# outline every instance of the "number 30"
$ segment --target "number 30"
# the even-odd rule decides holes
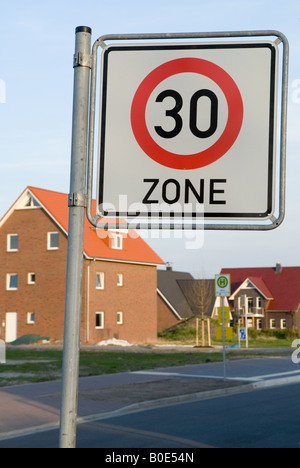
[[[201,138],[208,138],[214,134],[217,128],[218,122],[218,99],[215,93],[207,89],[203,89],[196,92],[192,97],[190,103],[190,121],[189,123],[190,129],[194,136]],[[166,116],[174,118],[175,126],[173,130],[169,131],[164,130],[161,126],[155,126],[155,130],[160,137],[170,139],[179,135],[183,127],[183,123],[182,118],[179,113],[183,106],[183,100],[181,95],[177,91],[171,90],[165,90],[158,95],[156,102],[163,102],[165,98],[170,97],[175,98],[175,107],[166,111]],[[208,129],[204,131],[200,130],[197,126],[198,101],[203,97],[209,97],[211,104],[210,121],[210,125]]]

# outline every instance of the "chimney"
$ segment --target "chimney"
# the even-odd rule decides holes
[[[172,271],[173,270],[172,265],[170,262],[167,262],[166,266],[166,270],[168,271]]]
[[[281,263],[276,263],[276,267],[275,271],[277,275],[278,274],[282,272],[282,267]]]

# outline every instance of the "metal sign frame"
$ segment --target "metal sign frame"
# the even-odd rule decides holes
[[[286,169],[287,118],[288,74],[289,52],[289,46],[287,38],[280,32],[275,30],[267,30],[263,31],[247,31],[200,33],[156,34],[105,35],[95,41],[92,51],[92,61],[89,127],[88,168],[87,181],[87,216],[90,223],[96,227],[116,229],[143,229],[196,230],[245,230],[249,231],[270,230],[278,227],[283,221],[285,213]],[[281,109],[280,146],[279,154],[280,158],[278,173],[278,216],[271,216],[270,222],[249,222],[250,218],[246,221],[239,220],[232,223],[225,223],[224,221],[208,222],[204,219],[199,222],[194,219],[189,221],[185,219],[179,220],[174,217],[167,221],[163,217],[144,221],[125,221],[114,219],[113,221],[92,213],[93,170],[94,162],[95,130],[96,97],[97,67],[98,51],[99,47],[105,48],[108,41],[117,41],[121,43],[125,41],[143,41],[148,40],[155,41],[211,39],[253,38],[274,37],[276,46],[282,43],[282,75],[280,111]]]

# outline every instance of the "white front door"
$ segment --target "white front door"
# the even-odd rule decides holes
[[[13,312],[9,312],[7,313],[6,314],[6,324],[5,341],[8,343],[15,341],[17,338],[17,313]]]

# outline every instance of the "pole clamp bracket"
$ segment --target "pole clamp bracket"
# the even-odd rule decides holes
[[[92,67],[92,56],[89,54],[84,53],[80,52],[78,52],[74,54],[73,63],[73,68],[80,67],[87,67],[91,69]]]
[[[82,207],[86,208],[87,206],[87,196],[86,194],[74,193],[70,193],[68,196],[68,207]]]

